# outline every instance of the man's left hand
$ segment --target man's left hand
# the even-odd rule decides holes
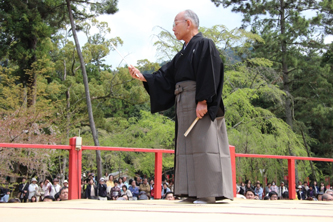
[[[207,108],[207,104],[205,100],[204,101],[200,101],[197,103],[196,112],[196,116],[200,119],[206,114],[208,110]]]

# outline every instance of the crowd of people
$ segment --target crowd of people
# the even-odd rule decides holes
[[[7,187],[2,187],[0,191],[0,202],[6,203],[27,202],[40,202],[61,201],[68,200],[68,181],[64,179],[62,187],[59,184],[59,179],[57,178],[53,179],[53,183],[51,183],[49,179],[42,181],[38,182],[36,178],[32,178],[30,182],[25,178],[22,178],[22,182],[18,185],[18,193],[17,198],[10,199],[10,195],[12,191]]]
[[[115,179],[113,175],[109,174],[102,177],[97,181],[94,173],[89,173],[86,177],[81,180],[81,199],[94,199],[103,201],[112,200],[145,200],[154,199],[155,193],[154,184],[154,180],[148,180],[148,178],[142,178],[138,176],[128,180],[126,176]],[[29,183],[24,177],[18,187],[18,193],[17,198],[10,199],[11,190],[7,187],[0,187],[0,202],[7,202],[11,203],[22,202],[42,202],[61,201],[68,200],[68,181],[64,180],[60,186],[58,178],[54,178],[51,184],[49,179],[38,182],[36,178],[32,178]],[[289,192],[288,187],[282,180],[279,185],[274,181],[263,187],[259,180],[253,185],[249,179],[237,186],[237,197],[245,199],[270,200],[276,200],[289,199]],[[298,181],[296,188],[297,197],[294,198],[300,200],[327,201],[333,200],[333,191],[332,187],[326,187],[322,181],[319,186],[316,181],[312,183]],[[173,195],[174,187],[173,180],[164,180],[161,189],[161,199],[172,200],[178,199]]]
[[[97,182],[94,173],[89,173],[87,177],[81,180],[81,199],[94,199],[103,201],[112,200],[145,200],[154,199],[155,194],[154,185],[154,179],[148,182],[148,178],[136,177],[127,181],[127,177],[119,177],[116,181],[112,174],[100,178]],[[10,198],[12,191],[7,187],[0,187],[0,202],[4,203],[29,202],[40,202],[61,201],[68,200],[68,181],[64,180],[61,187],[58,178],[54,178],[52,182],[48,179],[38,182],[36,178],[31,178],[30,183],[24,177],[18,187],[18,193],[17,198]],[[172,181],[168,182],[165,180],[161,188],[161,195],[162,199],[170,200],[174,200],[173,189],[173,185]]]
[[[253,186],[250,180],[246,180],[245,183],[243,181],[237,188],[237,197],[245,199],[270,200],[276,200],[289,199],[289,192],[288,188],[282,180],[279,187],[274,181],[268,184],[263,188],[259,180],[255,184],[255,186]],[[301,200],[322,201],[333,201],[333,191],[332,187],[327,188],[322,181],[318,187],[317,181],[314,181],[310,186],[306,180],[303,184],[300,180],[296,187],[297,198],[295,195],[295,199]]]
[[[113,175],[110,174],[100,178],[98,182],[95,179],[95,175],[91,172],[86,178],[81,180],[81,198],[89,199],[108,200],[145,200],[154,199],[155,194],[154,185],[154,180],[150,180],[148,183],[148,178],[135,177],[127,182],[127,177],[119,177],[118,180],[115,180]],[[161,195],[162,199],[174,200],[173,189],[173,185],[172,181],[168,182],[164,181],[162,187]]]

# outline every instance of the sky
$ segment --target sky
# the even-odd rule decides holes
[[[172,25],[175,17],[178,13],[187,9],[191,9],[198,15],[200,22],[200,26],[209,28],[218,24],[222,24],[231,29],[241,26],[241,14],[232,13],[230,9],[225,9],[220,6],[216,7],[210,0],[142,0],[120,0],[118,4],[119,11],[113,15],[105,15],[98,17],[98,20],[108,22],[111,32],[111,37],[119,36],[123,41],[123,46],[118,46],[118,51],[125,57],[128,62],[135,65],[137,60],[143,59],[147,59],[152,62],[157,62],[156,48],[152,45],[157,39],[154,35],[160,32],[159,26],[172,32]],[[106,59],[106,64],[111,64],[113,68],[118,66],[122,59],[116,51],[112,51]],[[123,62],[121,66],[126,65]]]
[[[161,31],[157,26],[164,28],[172,33],[172,25],[175,17],[178,13],[187,9],[191,9],[198,15],[200,22],[200,26],[209,28],[215,25],[224,25],[230,30],[241,26],[242,14],[231,12],[231,8],[216,7],[210,0],[134,0],[119,0],[118,5],[119,11],[113,15],[103,15],[96,18],[100,21],[108,22],[111,32],[110,38],[119,37],[123,40],[123,46],[118,46],[118,50],[126,59],[130,64],[136,65],[137,60],[146,59],[152,62],[157,62],[157,56],[156,49],[152,44],[158,39],[153,36],[157,34]],[[112,51],[106,58],[106,63],[115,68],[126,64],[116,51]],[[80,44],[83,46],[86,41],[83,34],[79,34]],[[328,36],[325,42],[328,43],[333,41],[333,36]]]

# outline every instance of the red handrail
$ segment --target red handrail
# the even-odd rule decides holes
[[[70,145],[53,145],[31,144],[0,143],[0,147],[7,148],[22,148],[45,149],[58,149],[69,150],[69,177],[70,181],[69,186],[69,199],[80,199],[81,191],[81,186],[82,150],[95,150],[114,151],[137,152],[146,152],[155,153],[155,199],[161,199],[161,186],[163,153],[174,153],[174,150],[159,149],[139,148],[116,147],[94,146],[81,146],[80,149],[76,149],[76,137],[70,138]],[[284,159],[288,159],[288,169],[289,191],[289,199],[295,199],[296,195],[295,180],[295,160],[305,160],[316,161],[333,162],[333,159],[326,158],[308,157],[289,156],[273,155],[249,154],[235,153],[235,147],[230,145],[229,145],[231,161],[232,177],[234,197],[236,194],[236,157],[257,158]]]

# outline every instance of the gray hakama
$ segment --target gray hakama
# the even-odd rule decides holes
[[[224,72],[224,66],[219,53],[213,41],[203,37],[202,33],[197,33],[189,42],[172,60],[164,65],[157,71],[152,74],[143,74],[147,82],[142,83],[150,96],[151,108],[151,112],[154,113],[169,109],[176,103],[176,130],[175,161],[175,194],[179,195],[199,198],[212,197],[233,199],[233,192],[230,155],[224,117],[224,107],[222,99]],[[196,104],[200,101],[207,101],[208,113],[198,122],[186,139],[183,134],[196,118]]]
[[[225,120],[223,116],[217,116],[213,122],[208,114],[199,120],[187,137],[183,134],[196,118],[196,102],[195,98],[196,90],[196,81],[184,81],[176,84],[175,94],[176,96],[177,136],[175,158],[175,195],[187,196],[201,198],[212,197],[233,199],[233,193],[231,165],[229,146],[226,129]]]

